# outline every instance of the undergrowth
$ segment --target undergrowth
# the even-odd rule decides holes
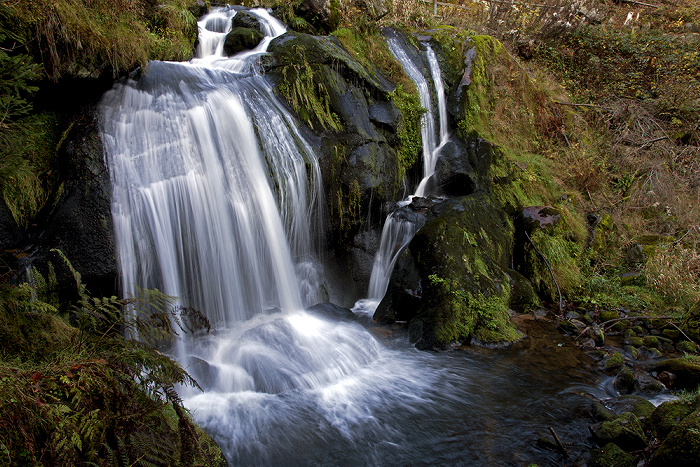
[[[34,272],[34,281],[17,284],[3,283],[0,287],[0,412],[3,423],[0,429],[0,457],[5,465],[103,465],[120,466],[221,465],[225,463],[209,438],[192,423],[174,387],[179,384],[199,387],[180,365],[153,347],[190,327],[179,319],[175,299],[156,291],[141,291],[139,296],[124,300],[114,297],[98,298],[90,296],[76,271],[65,261],[75,278],[79,300],[66,306],[56,303],[54,271],[51,267],[45,277]],[[139,334],[140,340],[126,338],[129,334]]]

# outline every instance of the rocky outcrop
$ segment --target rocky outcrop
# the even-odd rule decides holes
[[[444,348],[452,342],[476,340],[481,343],[494,343],[511,342],[521,337],[509,317],[509,302],[511,290],[511,281],[507,271],[512,248],[513,225],[509,218],[487,194],[479,193],[446,201],[432,208],[431,219],[419,230],[397,263],[386,295],[373,317],[382,321],[408,321],[410,337],[420,349]]]
[[[40,246],[35,258],[35,263],[40,269],[50,260],[54,265],[63,264],[61,259],[50,249],[59,249],[81,275],[83,281],[94,296],[110,296],[116,294],[118,275],[111,210],[111,192],[109,175],[104,165],[102,144],[99,135],[96,112],[94,108],[89,108],[72,126],[59,151],[61,171],[65,178],[58,198],[53,209],[42,223],[34,239]],[[63,275],[62,285],[66,293],[74,292],[74,283],[65,268],[57,268]]]
[[[274,79],[281,94],[306,126],[308,138],[319,157],[330,218],[333,244],[342,254],[353,246],[348,241],[371,226],[379,227],[386,216],[385,202],[402,199],[404,182],[399,176],[396,151],[398,143],[395,133],[402,115],[389,95],[394,88],[377,70],[369,70],[344,49],[336,37],[320,37],[294,32],[290,32],[274,40],[269,49],[271,55],[265,66],[267,73]]]
[[[256,29],[241,27],[234,27],[227,35],[224,44],[224,51],[229,57],[245,50],[250,50],[256,47],[262,40],[264,36],[261,32]]]

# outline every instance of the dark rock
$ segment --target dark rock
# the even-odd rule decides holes
[[[256,16],[246,11],[242,10],[236,12],[235,16],[231,19],[232,27],[233,29],[238,28],[244,28],[253,29],[261,33],[264,33],[260,19]]]
[[[617,415],[613,410],[609,409],[606,405],[599,401],[595,401],[591,406],[591,414],[592,418],[598,421],[604,421],[609,420],[613,418]]]
[[[663,384],[658,380],[644,373],[640,373],[636,375],[635,386],[635,391],[639,393],[651,394],[655,394],[660,392],[665,389]]]
[[[649,465],[652,467],[675,467],[698,466],[698,453],[700,453],[700,411],[697,410],[684,418],[683,421],[674,428],[662,443],[652,458]]]
[[[307,312],[340,321],[354,321],[358,318],[355,315],[350,309],[336,305],[329,302],[317,304],[306,309]]]
[[[509,279],[511,291],[509,306],[514,310],[523,313],[539,307],[541,303],[531,283],[526,278],[516,271],[510,269],[506,269],[505,272]]]
[[[626,412],[609,420],[591,426],[591,430],[597,442],[601,444],[614,443],[624,450],[632,451],[644,449],[647,445],[647,440],[639,420],[635,415],[630,412]]]
[[[700,366],[694,364],[683,358],[675,358],[662,361],[650,367],[650,371],[655,371],[659,373],[667,371],[676,375],[676,379],[674,383],[674,389],[684,389],[695,390],[700,384]]]
[[[628,394],[634,391],[635,385],[635,381],[636,379],[634,374],[627,366],[623,366],[622,368],[615,377],[613,383],[615,390],[622,394]]]
[[[559,210],[550,206],[531,206],[523,209],[517,219],[516,224],[531,235],[535,229],[545,229],[555,225],[561,220],[561,214]]]
[[[663,329],[662,334],[663,337],[676,341],[681,337],[680,331],[676,329]]]
[[[639,244],[636,243],[628,249],[626,253],[625,258],[626,263],[632,266],[636,266],[644,263],[646,259],[643,251],[643,247]]]
[[[637,463],[636,457],[626,452],[614,443],[607,443],[602,448],[591,451],[590,459],[587,464],[590,467],[635,467]]]
[[[224,51],[229,57],[245,50],[250,50],[256,47],[264,37],[262,33],[255,29],[236,27],[231,30],[226,36],[224,44]]]
[[[676,379],[676,375],[667,371],[663,371],[658,375],[659,380],[665,387],[669,388],[673,387]]]
[[[441,150],[436,165],[434,177],[439,190],[447,196],[464,196],[479,191],[491,191],[491,185],[489,174],[489,168],[493,159],[493,145],[473,134],[466,145],[455,138],[451,138]]]
[[[17,224],[3,197],[0,197],[0,250],[4,250],[17,248],[24,237],[23,232]]]
[[[340,23],[340,12],[338,8],[339,4],[336,0],[300,0],[294,8],[294,14],[303,19],[305,24],[301,25],[294,23],[295,29],[299,28],[303,32],[318,34],[328,34],[337,28]]]
[[[645,347],[650,348],[658,348],[660,344],[659,345],[659,340],[656,336],[648,335],[643,337],[643,342]]]
[[[59,150],[61,172],[71,177],[63,183],[62,193],[53,210],[39,228],[41,247],[35,257],[35,263],[41,271],[50,260],[55,266],[63,265],[63,261],[50,250],[54,248],[60,250],[80,274],[89,291],[96,296],[111,296],[117,294],[118,271],[111,211],[111,186],[108,172],[104,164],[102,143],[100,139],[97,119],[94,109],[88,109],[74,124]],[[63,289],[62,293],[70,295],[76,293],[74,280],[65,267],[56,267]]]

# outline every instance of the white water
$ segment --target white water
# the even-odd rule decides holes
[[[360,324],[332,321],[304,312],[302,307],[317,303],[322,273],[316,262],[319,233],[323,222],[319,200],[322,195],[317,159],[263,77],[257,74],[256,58],[265,51],[273,35],[282,34],[284,27],[262,10],[252,10],[268,26],[267,37],[255,51],[223,58],[221,45],[235,9],[217,9],[200,20],[200,56],[187,63],[152,62],[139,79],[116,84],[101,102],[102,135],[113,188],[112,206],[124,294],[137,294],[137,288],[156,288],[203,312],[214,327],[209,335],[179,339],[174,351],[178,359],[206,390],[204,394],[182,387],[185,403],[204,426],[220,434],[230,459],[246,458],[253,463],[264,463],[264,450],[259,446],[275,419],[288,423],[310,404],[317,417],[349,436],[354,427],[371,419],[376,391],[413,390],[402,399],[417,398],[429,377],[414,381],[415,364],[382,347]],[[243,455],[235,442],[246,439]],[[365,407],[352,406],[363,399]]]
[[[412,198],[426,196],[429,182],[434,173],[440,150],[448,140],[447,115],[444,87],[438,62],[434,52],[430,46],[426,44],[426,52],[438,103],[438,116],[439,134],[435,130],[435,121],[429,84],[416,65],[406,52],[401,42],[394,37],[388,37],[387,41],[390,49],[416,86],[419,94],[421,104],[426,111],[421,118],[422,151],[423,161],[423,177],[413,195],[399,205],[409,205]],[[421,226],[408,220],[396,217],[393,212],[386,219],[382,233],[380,246],[375,255],[367,299],[362,299],[355,304],[353,311],[358,314],[372,316],[387,290],[392,273],[399,255],[408,244]]]

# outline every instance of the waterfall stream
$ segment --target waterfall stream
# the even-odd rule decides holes
[[[180,388],[183,400],[197,422],[216,439],[231,465],[382,465],[390,462],[415,465],[510,465],[516,452],[524,459],[547,459],[552,454],[539,450],[522,434],[553,425],[562,437],[585,426],[572,423],[569,406],[578,411],[584,399],[542,361],[525,371],[517,347],[501,354],[456,353],[437,355],[418,352],[408,344],[405,331],[370,330],[357,322],[333,320],[303,309],[319,300],[323,270],[318,259],[323,217],[319,199],[323,196],[317,159],[290,116],[274,95],[267,79],[259,74],[258,59],[274,36],[286,29],[263,9],[249,10],[263,22],[266,37],[255,50],[225,58],[222,43],[237,9],[217,8],[200,20],[198,57],[187,63],[153,62],[136,77],[116,84],[100,103],[100,122],[113,191],[112,209],[124,292],[136,294],[139,288],[156,288],[200,310],[213,323],[210,334],[180,337],[173,354],[204,389]],[[406,243],[414,233],[388,223]],[[579,372],[574,361],[571,378],[582,381],[590,375]],[[438,147],[445,133],[441,116],[439,138],[431,151]],[[567,359],[578,355],[565,345]],[[563,402],[552,406],[548,401],[555,396]]]
[[[426,110],[421,119],[423,177],[412,196],[399,203],[399,207],[410,204],[413,197],[427,196],[428,186],[433,175],[440,150],[448,140],[447,115],[444,87],[437,58],[429,44],[424,43],[438,106],[438,115],[434,114],[429,83],[407,52],[402,42],[391,33],[387,39],[390,50],[400,63],[417,88],[422,107]],[[386,219],[382,232],[380,245],[374,259],[367,299],[360,299],[353,308],[353,312],[362,315],[372,316],[387,290],[393,269],[400,254],[409,243],[421,225],[417,225],[414,221],[402,218],[395,213],[391,213]],[[435,131],[436,122],[440,132]]]

